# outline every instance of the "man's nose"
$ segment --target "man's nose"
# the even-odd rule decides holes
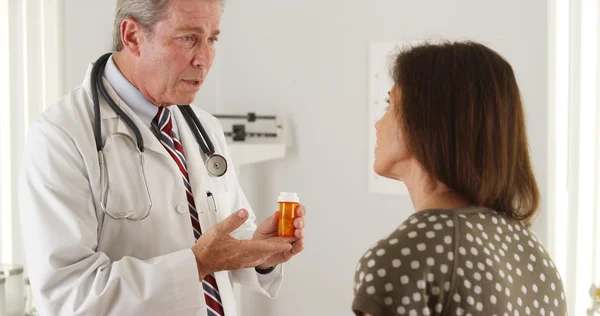
[[[211,64],[214,57],[213,55],[214,53],[209,44],[205,42],[201,45],[200,45],[196,51],[196,53],[192,62],[194,67],[201,68],[209,68]]]

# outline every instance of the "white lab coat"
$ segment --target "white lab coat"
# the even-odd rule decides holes
[[[105,79],[105,84],[116,103],[131,117],[140,130],[145,143],[145,173],[153,205],[150,215],[142,221],[115,220],[105,215],[100,206],[100,171],[93,131],[93,108],[90,83],[91,65],[82,85],[69,93],[46,111],[30,128],[24,152],[19,191],[20,214],[27,265],[36,304],[42,315],[206,315],[205,303],[194,256],[191,250],[194,240],[183,182],[176,165],[154,135],[116,94]],[[209,176],[204,165],[203,156],[190,129],[176,107],[173,111],[184,148],[190,180],[203,232],[242,207],[248,209],[250,214],[248,221],[231,235],[239,239],[250,239],[256,227],[255,217],[239,185],[219,121],[209,114],[196,108],[196,113],[214,144],[217,152],[225,156],[230,164],[227,174],[219,179]],[[140,181],[139,162],[135,145],[119,137],[105,147],[109,176],[110,192],[108,206],[111,210],[133,210],[139,215],[146,207],[145,191]],[[226,316],[237,315],[232,281],[248,286],[272,298],[277,294],[282,280],[282,267],[266,276],[258,275],[253,268],[215,273]],[[100,95],[100,102],[103,140],[116,131],[135,136]],[[207,191],[215,196],[216,212],[208,207]]]

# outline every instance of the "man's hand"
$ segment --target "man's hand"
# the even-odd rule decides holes
[[[238,240],[230,236],[231,233],[242,225],[248,219],[248,212],[242,209],[220,222],[203,233],[192,248],[196,259],[200,280],[203,280],[206,275],[214,272],[228,270],[235,270],[243,268],[251,268],[264,264],[267,259],[272,257],[277,254],[292,251],[291,238],[283,238],[277,237],[258,240]]]
[[[290,240],[292,247],[290,249],[274,254],[268,258],[261,264],[257,267],[261,269],[266,269],[276,264],[277,264],[289,261],[292,257],[301,252],[304,248],[304,244],[303,240],[304,236],[303,229],[305,226],[305,221],[304,217],[306,213],[305,208],[301,205],[299,205],[296,211],[297,218],[294,221],[295,233],[295,237]],[[278,210],[273,215],[262,222],[257,228],[253,236],[253,240],[269,240],[278,236],[278,225],[280,214]]]

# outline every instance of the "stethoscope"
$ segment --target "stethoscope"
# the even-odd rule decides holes
[[[150,213],[152,209],[152,202],[148,186],[145,175],[144,164],[144,151],[145,153],[144,141],[140,131],[131,118],[116,104],[107,91],[104,85],[102,77],[106,64],[112,53],[107,53],[99,58],[94,64],[91,75],[92,96],[94,108],[94,133],[101,172],[101,207],[103,211],[113,219],[125,219],[140,220],[146,218]],[[107,178],[108,172],[103,150],[105,145],[102,141],[100,109],[99,98],[97,89],[102,95],[109,105],[131,130],[135,136],[135,142],[128,134],[116,132],[108,136],[106,140],[114,136],[119,136],[124,137],[134,143],[138,152],[140,161],[140,177],[141,181],[144,185],[148,206],[142,216],[136,216],[136,212],[132,210],[120,211],[116,213],[108,212],[106,207],[108,195],[108,183]],[[228,163],[224,157],[215,153],[215,148],[202,124],[189,105],[178,105],[179,108],[191,130],[205,157],[205,166],[209,175],[216,177],[220,177],[224,175],[228,168]]]

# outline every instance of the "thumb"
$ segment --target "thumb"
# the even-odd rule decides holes
[[[279,253],[291,250],[292,246],[291,244],[282,239],[276,237],[274,238],[258,240],[242,240],[241,242],[246,250],[253,254],[257,256],[270,256]]]
[[[240,209],[240,210],[230,215],[226,219],[221,222],[217,224],[219,231],[227,234],[231,233],[244,224],[248,217],[248,211],[244,209]]]
[[[291,239],[288,237],[274,237],[272,238],[266,239],[259,241],[263,243],[262,244],[262,245],[267,252],[276,253],[291,250],[292,246],[291,243]]]
[[[279,222],[280,216],[280,211],[276,211],[272,216],[272,225],[275,227],[277,227]]]

